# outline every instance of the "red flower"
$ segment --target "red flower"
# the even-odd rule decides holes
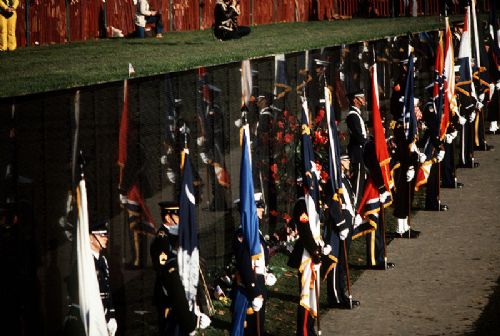
[[[294,137],[293,138],[293,134],[287,133],[284,138],[285,143],[289,144],[290,143],[292,142]]]
[[[276,139],[278,142],[282,142],[283,140],[283,133],[284,132],[280,131],[276,133]]]
[[[319,109],[317,115],[316,113],[315,120],[316,124],[320,124],[323,119],[325,114],[325,110],[323,109]]]
[[[321,171],[320,176],[321,180],[326,182],[326,180],[327,180],[329,176],[327,172],[325,171]]]
[[[278,126],[281,130],[282,129],[284,128],[284,124],[283,121],[278,121]]]
[[[278,167],[277,163],[273,163],[275,164],[272,164],[270,168],[273,173],[276,174],[278,173]]]
[[[279,215],[278,211],[274,210],[271,210],[270,212],[271,216],[274,216],[275,217]]]
[[[282,218],[287,222],[285,223],[289,223],[290,222],[292,218],[286,213],[285,212],[282,216]]]

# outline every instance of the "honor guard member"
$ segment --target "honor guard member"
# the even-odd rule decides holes
[[[266,272],[269,259],[269,248],[261,232],[259,230],[260,244],[263,257],[255,260],[250,256],[248,244],[245,239],[241,225],[236,231],[233,240],[233,250],[235,255],[236,277],[233,287],[231,309],[233,316],[231,330],[231,335],[246,335],[251,336],[260,335],[264,335],[265,309],[267,298],[267,291],[266,286],[273,286],[277,280],[274,274]],[[256,192],[254,196],[257,213],[260,222],[264,213],[265,205],[262,199],[262,193]],[[240,208],[239,199],[234,202]],[[240,310],[247,306],[246,313]],[[246,303],[241,301],[246,299]]]
[[[439,174],[440,164],[443,160],[445,156],[445,145],[440,139],[440,123],[432,102],[428,102],[424,107],[423,112],[423,125],[425,125],[422,136],[419,140],[425,156],[422,160],[421,165],[428,166],[430,163],[430,168],[426,183],[425,211],[447,211],[449,207],[445,204],[441,204],[439,197]]]
[[[299,185],[297,192],[299,196],[294,206],[292,220],[296,225],[299,237],[296,242],[293,250],[288,262],[288,266],[299,270],[298,276],[299,288],[299,297],[302,291],[302,286],[308,286],[308,284],[301,284],[302,276],[300,269],[304,249],[307,250],[314,264],[320,264],[322,259],[321,246],[316,243],[310,228],[303,187]],[[303,336],[312,336],[316,335],[314,326],[315,322],[315,317],[309,314],[309,310],[304,308],[299,302],[297,312],[297,322],[296,335]]]
[[[325,246],[322,252],[327,258],[323,257],[322,268],[325,270],[321,272],[327,280],[327,300],[330,308],[345,309],[350,309],[358,307],[361,303],[357,300],[350,300],[346,292],[346,281],[351,281],[346,276],[346,267],[348,267],[348,260],[346,260],[346,255],[348,256],[352,239],[353,225],[355,214],[355,209],[353,208],[354,194],[349,181],[345,173],[349,168],[349,156],[345,154],[340,157],[341,161],[342,177],[342,187],[341,204],[330,196],[328,209],[327,224],[325,238]],[[333,257],[339,262],[331,269],[324,269],[327,264],[325,261],[328,257]]]
[[[363,119],[361,110],[366,104],[364,93],[361,90],[353,93],[348,96],[351,105],[350,110],[346,118],[346,122],[349,132],[349,142],[347,148],[351,166],[350,170],[351,176],[351,181],[355,196],[355,207],[356,209],[363,193],[366,175],[365,165],[363,159],[363,150],[368,137],[366,125]]]
[[[391,262],[387,262],[385,266],[384,243],[384,235],[382,223],[380,221],[380,215],[378,217],[376,230],[365,235],[366,237],[366,252],[367,268],[382,270],[395,268],[395,264]],[[363,155],[367,170],[367,175],[370,177],[378,191],[379,197],[380,207],[382,207],[390,196],[390,192],[386,188],[380,165],[377,157],[374,139],[370,137],[365,146]]]
[[[91,252],[94,258],[95,268],[102,302],[104,310],[107,327],[110,336],[114,336],[118,328],[115,316],[115,311],[112,300],[111,292],[109,266],[106,258],[102,251],[107,248],[108,242],[108,230],[109,222],[108,220],[94,223],[89,226],[89,236]],[[70,312],[65,324],[64,330],[64,335],[85,335],[84,327],[80,317],[79,307],[77,303],[78,293],[78,273],[75,264],[74,270],[70,276],[68,282],[68,286],[69,294],[73,302],[70,307]]]
[[[156,278],[154,290],[153,304],[157,307],[158,313],[159,331],[159,335],[166,336],[174,336],[195,335],[197,327],[203,329],[209,326],[211,322],[209,317],[195,308],[194,312],[189,309],[189,305],[185,295],[185,292],[179,272],[177,259],[178,241],[179,205],[177,202],[164,201],[159,203],[162,220],[162,225],[157,232],[157,234],[152,243],[150,249],[153,267],[156,272]]]
[[[405,135],[403,112],[403,103],[398,111],[391,111],[396,121],[394,129],[394,141],[395,145],[394,158],[400,165],[396,172],[395,181],[394,210],[393,214],[397,221],[397,229],[394,238],[417,238],[421,232],[411,229],[408,220],[411,209],[411,204],[414,195],[415,169],[419,161],[423,161],[423,156],[419,154],[418,148],[413,141],[409,143]],[[414,102],[416,115],[419,113],[418,108],[419,101],[416,97]]]
[[[485,47],[487,54],[489,66],[488,69],[490,79],[489,90],[488,116],[489,126],[486,132],[488,134],[498,134],[499,130],[498,122],[500,119],[500,102],[499,98],[500,88],[500,48],[495,45],[495,41],[490,34],[494,33],[491,30],[485,42]]]

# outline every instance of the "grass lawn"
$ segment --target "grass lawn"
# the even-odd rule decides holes
[[[0,54],[0,98],[64,89],[122,80],[128,77],[128,63],[132,64],[136,72],[136,78],[191,69],[202,66],[216,65],[280,53],[287,53],[367,40],[372,40],[414,32],[428,31],[444,27],[444,21],[436,17],[417,17],[419,18],[373,19],[356,19],[330,22],[326,21],[272,24],[253,27],[250,35],[240,40],[221,42],[214,39],[210,30],[186,32],[168,33],[161,39],[150,38],[142,39],[109,39],[70,43],[63,45],[55,45],[20,48],[14,52]]]

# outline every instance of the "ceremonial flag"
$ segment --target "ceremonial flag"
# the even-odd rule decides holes
[[[333,111],[332,99],[332,95],[330,89],[325,84],[324,91],[325,105],[327,117],[329,141],[329,162],[330,180],[332,184],[333,195],[334,199],[340,200],[340,195],[342,192],[342,180],[340,158],[340,144],[338,136],[338,132],[336,122]]]
[[[431,134],[432,137],[438,136],[442,140],[446,134],[446,130],[449,123],[449,108],[446,108],[445,100],[444,71],[444,55],[443,34],[440,30],[439,35],[439,39],[436,54],[434,73],[433,100],[433,105],[436,116],[435,125],[432,125],[431,129],[436,131],[440,134]]]
[[[241,66],[241,84],[242,92],[241,105],[243,106],[247,106],[247,108],[251,97],[253,84],[252,79],[252,74],[249,60],[243,60]]]
[[[465,10],[464,25],[463,31],[460,43],[458,59],[460,66],[460,81],[456,85],[456,89],[462,93],[468,96],[472,95],[475,99],[477,97],[474,86],[472,82],[472,67],[471,62],[472,54],[471,41],[471,37],[469,25],[470,19],[470,8],[468,5]]]
[[[375,155],[380,167],[386,190],[390,192],[394,185],[390,167],[390,163],[391,159],[389,155],[385,138],[385,132],[380,113],[377,66],[375,62],[371,68],[372,80],[372,106],[373,112],[372,117]],[[355,239],[359,237],[372,232],[376,230],[378,226],[378,221],[380,209],[380,191],[375,185],[372,178],[368,176],[361,200],[358,206],[357,212],[362,216],[363,222],[354,226],[352,238]],[[392,195],[388,197],[383,205],[384,208],[390,206],[392,202]]]
[[[444,54],[443,79],[444,85],[444,91],[443,116],[448,115],[448,121],[444,117],[441,121],[440,130],[440,134],[443,134],[449,123],[450,112],[454,115],[457,113],[458,109],[455,92],[455,62],[453,40],[448,17],[445,17],[445,31]]]
[[[380,166],[385,186],[387,191],[391,192],[394,185],[394,182],[392,178],[390,167],[390,159],[385,136],[385,130],[381,120],[378,84],[378,74],[376,62],[371,68],[372,76],[372,125],[376,156]],[[388,197],[383,207],[388,207],[392,202],[391,197]]]
[[[432,160],[428,160],[421,164],[418,170],[416,178],[415,187],[415,191],[418,191],[422,185],[425,185],[430,174],[430,170],[431,170],[433,164],[437,162],[435,159],[430,159]]]
[[[142,169],[139,154],[139,143],[137,132],[129,114],[128,105],[128,81],[124,80],[123,104],[120,124],[119,137],[119,143],[118,164],[120,168],[119,184],[120,194],[120,203],[124,206],[128,213],[128,223],[131,230],[142,233],[155,234],[156,228],[150,212],[145,202],[139,186],[140,179],[139,178]]]
[[[184,149],[184,164],[183,175],[179,205],[179,242],[178,259],[179,273],[185,290],[186,298],[189,303],[190,309],[193,311],[196,302],[196,298],[199,276],[199,268],[198,231],[196,216],[195,198],[194,193],[192,168],[188,148]]]
[[[414,107],[414,58],[412,52],[409,52],[408,67],[406,79],[404,101],[403,112],[403,116],[405,136],[408,142],[408,143],[412,143],[415,139],[417,131],[417,122]],[[412,49],[411,44],[409,47],[410,51]]]
[[[254,259],[264,258],[261,248],[259,230],[259,223],[254,195],[254,190],[250,155],[249,152],[250,149],[248,143],[249,135],[248,128],[243,127],[242,144],[242,155],[240,173],[240,203],[241,223],[244,239],[248,245],[250,256]]]
[[[100,294],[100,290],[96,272],[94,258],[91,251],[89,235],[89,221],[87,207],[87,194],[85,181],[82,177],[77,187],[77,200],[78,218],[76,234],[77,267],[78,277],[78,289],[80,313],[86,335],[91,336],[109,336],[103,306]]]
[[[306,98],[302,97],[302,150],[304,169],[304,174],[303,181],[305,192],[305,200],[310,229],[314,240],[319,243],[321,239],[320,232],[319,203],[319,173],[316,167],[313,148],[310,133],[309,112]],[[319,271],[319,265],[314,264],[308,251],[304,249],[299,270],[302,274],[302,285],[300,299],[300,305],[309,311],[312,316],[317,317],[317,311],[319,295],[318,280],[320,276]]]
[[[220,89],[210,84],[208,80],[208,74],[205,68],[198,68],[198,89],[200,94],[200,98],[198,106],[198,119],[200,123],[202,132],[200,137],[197,140],[198,145],[201,147],[200,154],[204,163],[212,166],[218,182],[222,187],[230,187],[230,176],[225,166],[225,161],[224,156],[222,139],[216,136],[215,128],[219,127],[222,128],[222,120],[220,108],[215,104],[214,100],[216,93],[220,92]]]

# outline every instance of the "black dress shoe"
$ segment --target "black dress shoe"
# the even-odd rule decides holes
[[[440,204],[440,211],[448,211],[449,209],[449,207],[445,204]]]
[[[464,187],[464,184],[460,182],[457,182],[456,184],[456,188],[460,189]]]
[[[351,303],[352,303],[352,308],[351,306],[348,299],[346,300],[348,301],[337,303],[331,303],[329,304],[329,308],[338,309],[354,309],[360,306],[360,301],[356,300],[353,299]]]
[[[473,164],[473,168],[476,168],[480,166],[480,163],[478,162],[474,162]]]
[[[394,238],[407,238],[413,239],[418,238],[419,234],[420,236],[420,231],[410,229],[402,233],[396,233],[394,234]]]
[[[369,269],[376,270],[388,270],[393,269],[395,268],[395,264],[391,262],[387,262],[387,269],[383,263],[378,265],[370,266],[368,266]]]

